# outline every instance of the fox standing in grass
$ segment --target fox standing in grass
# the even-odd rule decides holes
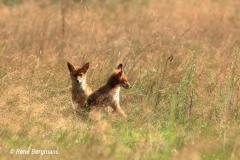
[[[72,100],[74,104],[75,105],[76,105],[75,109],[80,110],[78,109],[82,109],[85,105],[87,98],[92,92],[90,88],[87,84],[86,75],[89,68],[89,63],[87,63],[81,67],[74,67],[71,63],[67,62],[68,70],[69,68],[70,75],[72,82],[72,91],[71,89],[72,95]]]
[[[123,64],[119,64],[115,71],[110,77],[105,85],[101,87],[90,95],[89,96],[87,100],[87,104],[90,109],[91,109],[94,107],[104,107],[111,106],[113,110],[119,113],[124,117],[126,117],[126,115],[125,113],[120,106],[119,97],[120,99],[120,88],[121,86],[125,88],[125,89],[129,89],[130,87],[130,85],[127,77],[124,73],[122,69]]]

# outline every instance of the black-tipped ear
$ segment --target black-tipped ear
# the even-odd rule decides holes
[[[118,69],[122,70],[123,65],[121,63],[117,66],[117,70]]]
[[[88,71],[90,63],[89,62],[85,64],[84,64],[81,69],[85,74],[87,71]]]
[[[71,63],[67,62],[67,65],[70,72],[73,72],[75,69],[73,65]]]

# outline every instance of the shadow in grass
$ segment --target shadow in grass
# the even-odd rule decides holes
[[[66,118],[70,117],[74,117],[83,121],[84,122],[89,122],[89,114],[90,110],[88,109],[83,108],[85,109],[74,109],[70,107],[68,108],[66,108],[61,111],[62,116]]]
[[[89,114],[89,110],[85,109],[83,110],[75,110],[74,112],[76,116],[77,114],[78,118],[79,118],[83,121],[85,122],[89,122],[90,119]]]

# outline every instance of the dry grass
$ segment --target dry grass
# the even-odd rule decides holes
[[[239,60],[240,48],[240,2],[233,0],[138,0],[64,1],[63,6],[59,1],[7,0],[0,0],[0,89],[1,93],[0,100],[0,159],[137,159],[222,160],[228,159],[233,160],[240,159],[240,139],[239,135],[240,111],[239,84],[240,72]],[[133,88],[129,90],[122,89],[121,104],[129,116],[126,120],[103,113],[101,120],[96,121],[89,119],[85,119],[74,114],[71,109],[71,98],[69,90],[71,84],[66,65],[66,61],[81,65],[88,60],[91,64],[88,76],[89,83],[92,88],[96,88],[105,82],[107,77],[119,62],[123,62]],[[24,155],[12,155],[8,153],[11,148],[57,149],[60,154],[56,156]],[[168,60],[169,56],[173,56],[173,61]]]

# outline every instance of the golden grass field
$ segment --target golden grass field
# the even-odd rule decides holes
[[[0,160],[16,159],[25,160],[31,159],[96,160],[111,160],[116,159],[127,160],[240,160],[240,154],[240,1],[236,0],[91,0],[60,0],[0,0],[0,149]],[[128,115],[127,120],[101,111],[99,119],[84,118],[74,113],[71,107],[71,82],[66,64],[67,60],[76,65],[81,65],[86,62],[90,62],[90,68],[88,74],[88,84],[94,89],[100,87],[106,80],[118,63],[123,63],[130,82],[133,87],[128,90],[122,89],[120,102],[123,109]],[[36,149],[41,150],[54,149],[58,151],[59,155],[23,155],[15,154],[16,149]]]

